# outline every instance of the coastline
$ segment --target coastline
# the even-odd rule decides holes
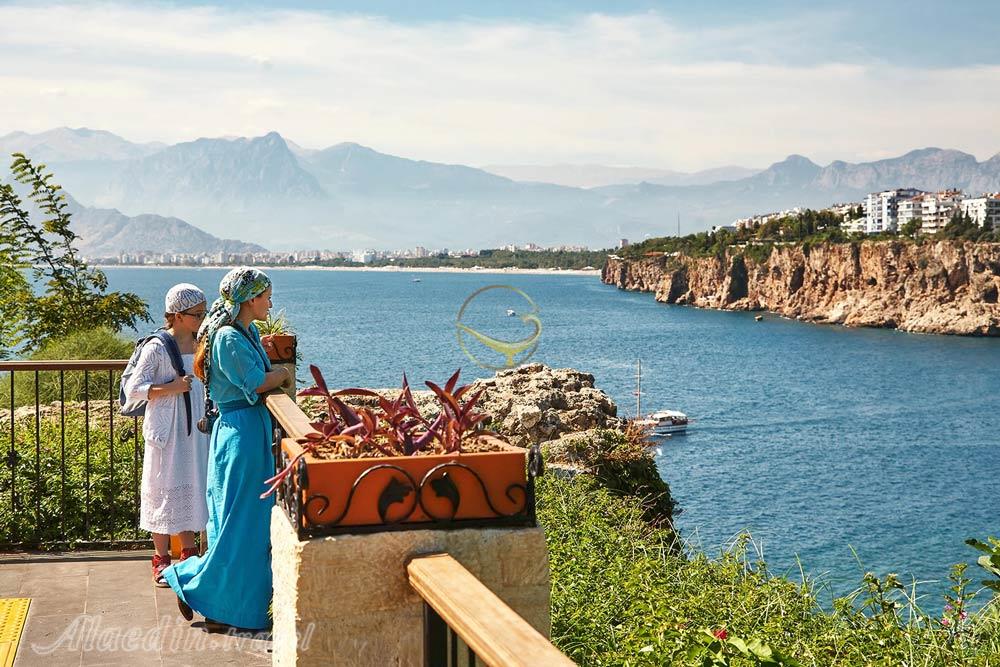
[[[491,274],[551,275],[601,276],[601,269],[552,269],[492,268],[486,267],[477,269],[460,267],[403,267],[397,266],[363,267],[291,266],[261,266],[253,265],[258,269],[270,271],[280,270],[301,271],[341,271],[407,273],[458,273]],[[180,265],[114,265],[94,264],[94,268],[105,269],[125,268],[194,270],[213,269],[236,269],[239,265],[184,266]]]

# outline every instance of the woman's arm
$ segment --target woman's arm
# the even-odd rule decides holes
[[[286,386],[287,383],[290,382],[291,374],[287,367],[282,367],[266,372],[264,382],[256,388],[256,394],[262,394],[276,388]]]
[[[158,340],[151,340],[144,345],[142,349],[134,371],[124,391],[133,400],[149,400],[182,393],[189,391],[191,382],[190,378],[175,377],[171,381],[164,383],[156,383],[155,379],[174,372],[167,351]]]

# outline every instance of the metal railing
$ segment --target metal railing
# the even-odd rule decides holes
[[[540,665],[555,667],[575,664],[448,553],[414,557],[407,565],[408,582],[424,601],[424,667],[474,667],[479,661],[491,667],[528,667]]]
[[[11,550],[34,548],[118,548],[151,544],[138,525],[139,492],[142,466],[141,420],[117,414],[120,376],[128,360],[62,361],[8,361],[0,362],[0,407],[8,440],[0,470],[0,549]]]

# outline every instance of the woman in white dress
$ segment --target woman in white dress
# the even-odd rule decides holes
[[[176,370],[167,347],[159,338],[153,337],[143,345],[136,367],[124,390],[131,400],[148,399],[143,422],[143,435],[145,442],[141,495],[140,527],[152,533],[155,551],[152,561],[153,579],[157,586],[166,587],[161,572],[171,564],[170,535],[179,535],[182,547],[180,561],[196,554],[195,535],[207,525],[206,482],[209,437],[195,426],[204,414],[204,385],[193,374],[195,336],[207,311],[205,295],[198,287],[186,283],[173,286],[166,295],[165,306],[166,330],[177,343],[185,372],[181,377]],[[189,396],[191,412],[189,420],[184,394]]]

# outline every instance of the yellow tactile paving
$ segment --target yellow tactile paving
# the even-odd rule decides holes
[[[0,600],[0,667],[12,667],[17,651],[18,645],[26,619],[31,598],[7,598]]]

